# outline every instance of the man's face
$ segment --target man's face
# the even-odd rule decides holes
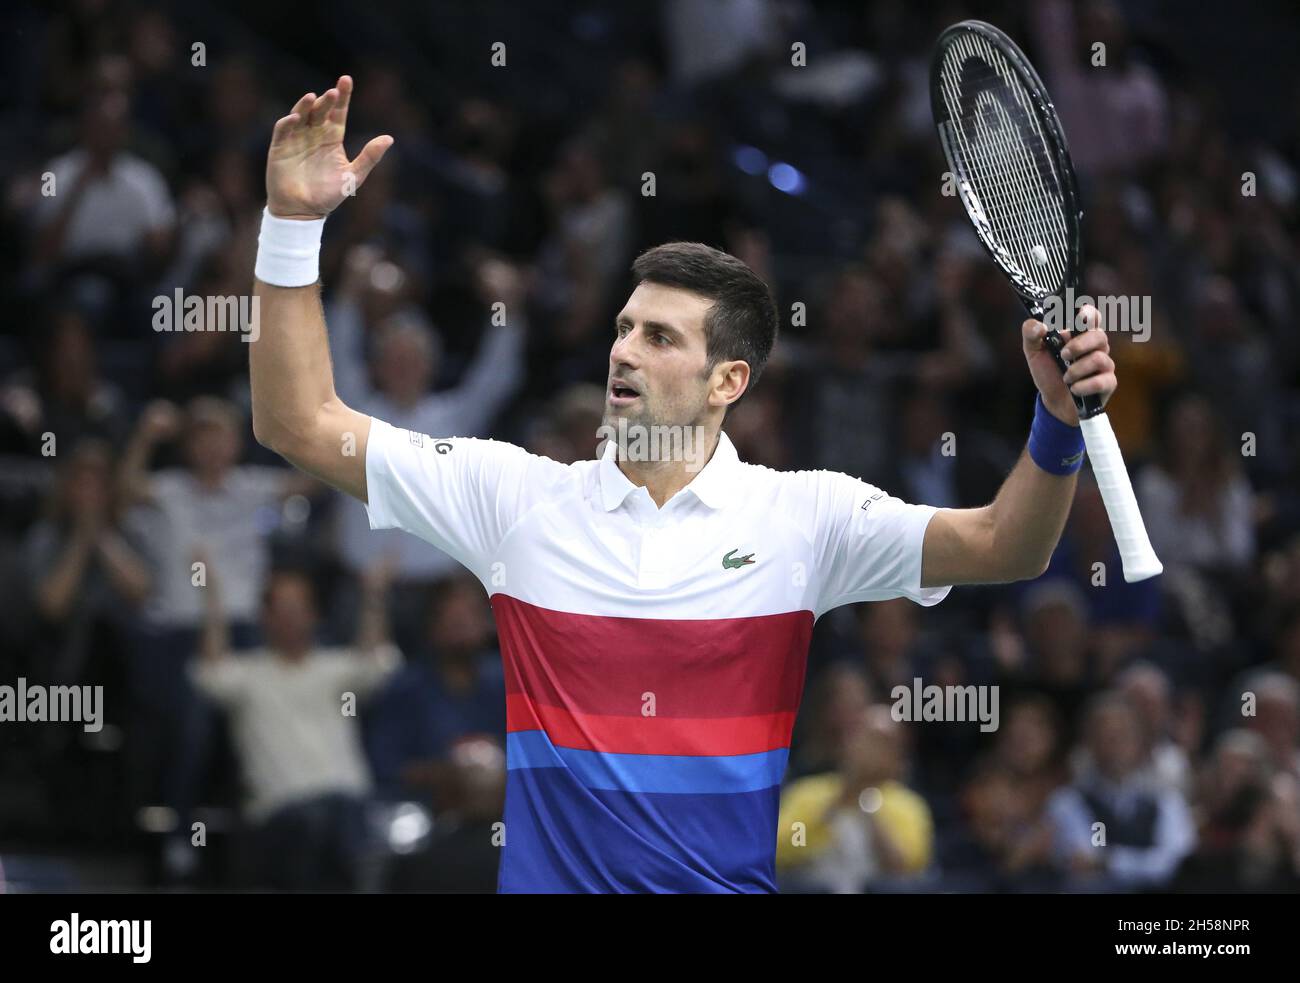
[[[310,586],[306,582],[295,576],[282,576],[277,578],[264,605],[263,616],[263,630],[271,647],[284,651],[298,651],[310,645],[314,636],[317,616]]]
[[[416,399],[427,392],[435,367],[426,348],[409,334],[395,333],[382,337],[376,359],[375,372],[380,389],[386,394],[399,400]]]
[[[240,435],[227,421],[214,419],[203,419],[192,423],[187,442],[187,455],[191,468],[197,471],[223,472],[237,463],[240,453]]]
[[[629,426],[691,426],[701,423],[708,406],[712,378],[730,363],[721,363],[710,373],[707,364],[707,343],[704,318],[714,302],[690,291],[646,282],[637,286],[616,320],[616,335],[611,351],[603,424],[617,428],[621,419]]]
[[[489,641],[492,629],[485,599],[478,585],[472,582],[458,586],[450,595],[443,599],[440,609],[434,614],[430,634],[433,646],[444,659],[451,661],[478,653]]]
[[[1113,779],[1125,777],[1141,764],[1143,753],[1142,735],[1136,714],[1123,707],[1112,706],[1098,712],[1091,722],[1090,747],[1093,757],[1102,773]]]

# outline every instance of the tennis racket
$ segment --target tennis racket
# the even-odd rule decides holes
[[[1031,317],[1042,321],[1048,300],[1077,287],[1081,264],[1081,208],[1064,133],[1044,84],[1020,49],[1002,31],[982,21],[967,20],[947,28],[937,41],[930,72],[932,110],[940,141],[962,202],[980,241],[1022,300]],[[1115,536],[1126,582],[1140,581],[1159,574],[1163,568],[1151,546],[1115,435],[1097,395],[1074,396],[1086,448]],[[1051,324],[1045,342],[1063,372],[1068,368],[1060,352],[1066,340]]]

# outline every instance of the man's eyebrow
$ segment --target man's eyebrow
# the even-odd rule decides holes
[[[682,333],[679,329],[672,325],[661,322],[651,321],[647,321],[644,326],[649,330],[658,331],[675,336],[681,337]]]
[[[658,331],[678,337],[683,337],[682,331],[673,325],[664,322],[652,321],[647,321],[643,323],[647,330]],[[625,314],[620,314],[616,319],[616,324],[620,326],[626,325],[630,327],[635,326],[632,318]]]

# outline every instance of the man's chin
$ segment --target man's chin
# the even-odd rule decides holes
[[[644,410],[641,406],[634,404],[615,405],[611,404],[605,407],[604,416],[602,422],[604,426],[615,427],[623,426],[628,428],[639,425],[649,426]]]

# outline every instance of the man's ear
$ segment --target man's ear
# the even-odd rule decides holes
[[[720,362],[714,367],[710,377],[710,386],[709,403],[713,406],[730,406],[747,390],[750,377],[750,368],[747,362],[740,360]]]

